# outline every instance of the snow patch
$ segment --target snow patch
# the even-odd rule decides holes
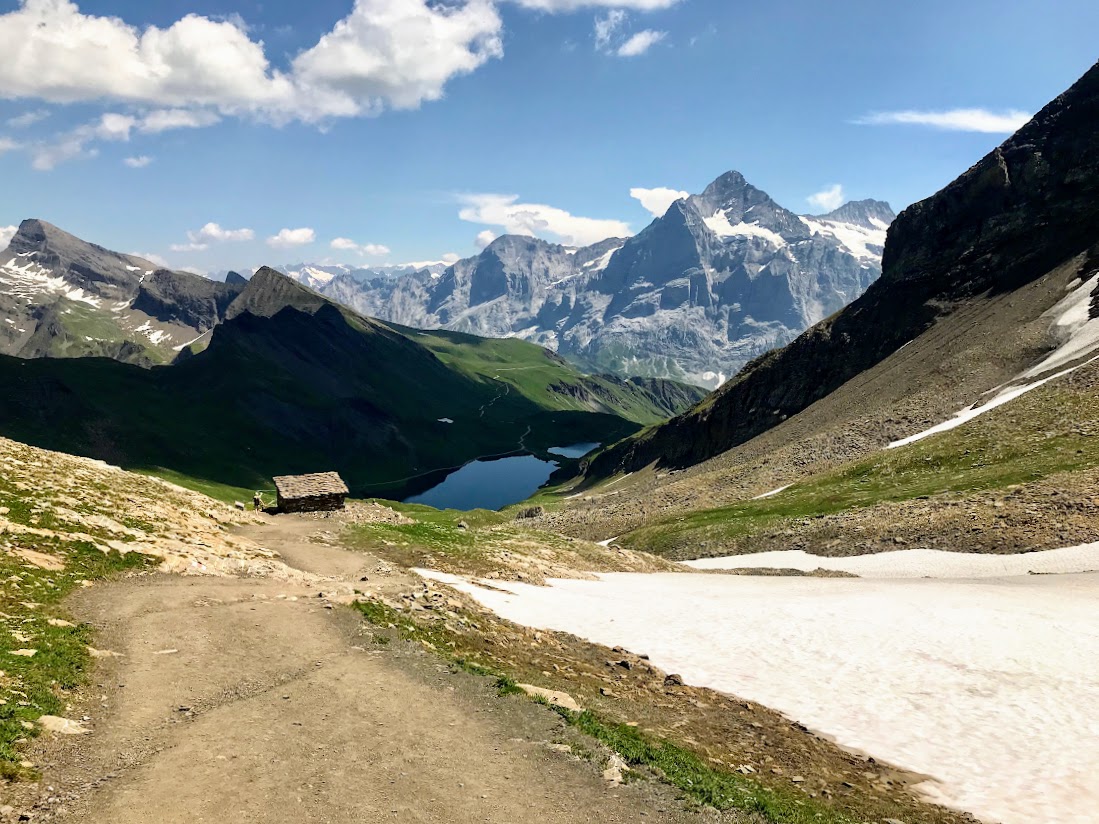
[[[29,259],[21,265],[14,256],[0,267],[0,290],[15,297],[31,302],[47,294],[56,295],[75,302],[84,303],[98,309],[103,301],[84,292],[83,288],[75,287],[60,276],[55,276],[52,270],[48,269]]]
[[[527,626],[568,632],[594,642],[649,654],[655,667],[681,674],[687,683],[708,687],[771,707],[848,747],[933,778],[920,787],[937,801],[1003,824],[1081,824],[1094,819],[1099,793],[1094,776],[1099,767],[1099,718],[1093,710],[1099,703],[1099,576],[1046,576],[974,581],[779,578],[701,574],[603,574],[596,581],[554,580],[548,588],[493,580],[491,589],[429,570],[423,576],[449,583],[507,619]],[[1042,765],[1040,780],[1036,785],[1035,765]]]
[[[1077,369],[1098,359],[1098,355],[1083,363],[1032,383],[1003,389],[992,399],[981,405],[975,405],[958,413],[955,417],[919,433],[888,444],[887,449],[892,449],[908,445],[930,436],[954,429],[982,415],[1054,380],[1069,374]]]
[[[446,424],[454,424],[455,420],[448,418],[439,418],[438,422]]]
[[[888,225],[878,219],[872,221],[878,228],[872,229],[854,224],[814,219],[802,216],[798,218],[807,226],[813,236],[820,235],[830,237],[838,241],[847,252],[858,259],[873,261],[880,266],[882,255],[880,251],[870,250],[869,246],[884,248],[887,236]]]
[[[773,497],[790,488],[792,484],[786,485],[752,498],[752,500],[761,500]]]
[[[734,226],[730,223],[727,212],[719,212],[709,218],[704,219],[704,223],[720,238],[743,237],[754,237],[764,239],[777,248],[784,248],[787,244],[786,240],[773,231],[758,225],[758,222],[748,223],[741,222]]]
[[[684,566],[698,570],[759,569],[795,569],[808,572],[820,569],[848,572],[864,578],[881,579],[925,578],[952,579],[996,578],[1034,574],[1057,574],[1099,571],[1099,542],[1082,546],[1041,551],[1017,555],[991,555],[962,553],[928,549],[911,549],[848,557],[822,557],[799,550],[789,550],[701,559],[683,562]]]

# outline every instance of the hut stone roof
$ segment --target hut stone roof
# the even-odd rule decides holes
[[[280,498],[293,500],[324,496],[341,495],[349,495],[349,489],[338,473],[334,472],[321,473],[297,476],[280,476],[273,479]]]

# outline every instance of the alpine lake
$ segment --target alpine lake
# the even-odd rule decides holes
[[[479,460],[469,463],[452,473],[431,489],[409,498],[404,502],[430,506],[439,509],[471,510],[476,509],[496,510],[527,499],[547,482],[559,464],[533,455],[523,455],[491,460]],[[549,449],[548,453],[569,459],[578,459],[600,445],[595,443],[584,443]]]

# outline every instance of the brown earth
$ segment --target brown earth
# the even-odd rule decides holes
[[[435,657],[400,646],[378,648],[356,614],[334,603],[366,574],[374,593],[395,593],[409,581],[372,557],[306,541],[319,525],[305,520],[279,519],[278,525],[251,529],[247,535],[278,551],[289,565],[332,584],[256,579],[147,575],[93,587],[70,599],[70,610],[99,629],[98,646],[120,656],[100,658],[92,686],[70,712],[71,717],[89,716],[90,736],[43,736],[27,754],[44,772],[39,785],[7,787],[8,800],[35,820],[125,822],[472,821],[616,822],[710,820],[711,813],[687,813],[663,785],[647,782],[616,787],[601,778],[602,765],[569,755],[570,732],[556,715],[531,702],[497,698],[483,678],[453,672]]]

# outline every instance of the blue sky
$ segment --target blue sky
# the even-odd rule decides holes
[[[755,2],[713,0],[316,0],[309,4],[273,0],[1,0],[0,5],[0,171],[6,181],[0,228],[37,216],[110,248],[155,255],[173,266],[208,271],[301,260],[375,264],[471,255],[492,236],[513,230],[571,243],[642,229],[672,196],[635,190],[698,191],[724,171],[735,169],[795,212],[821,211],[842,197],[886,199],[898,209],[934,192],[1003,140],[1024,113],[1033,113],[1077,79],[1098,58],[1099,5],[1092,0],[925,0],[915,5],[866,0]]]

